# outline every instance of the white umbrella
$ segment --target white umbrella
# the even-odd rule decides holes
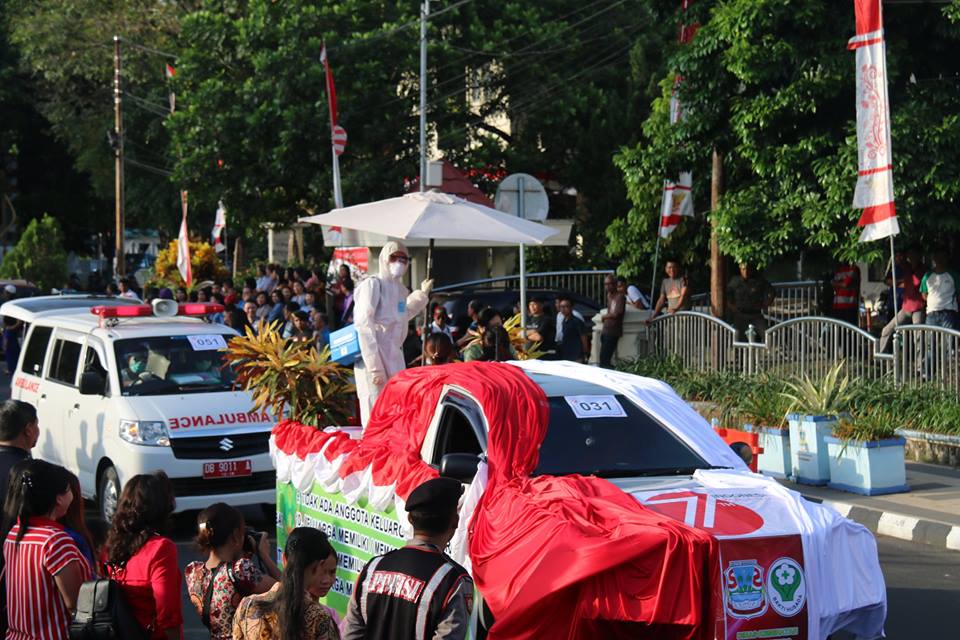
[[[429,191],[422,193],[410,193],[403,196],[332,210],[328,213],[301,218],[299,221],[376,233],[400,239],[461,240],[494,242],[513,244],[541,244],[557,231],[542,224],[530,221],[442,192]]]
[[[541,244],[558,231],[537,222],[527,220],[448,194],[436,191],[409,193],[398,197],[336,209],[328,213],[300,218],[299,221],[381,234],[400,239],[429,239],[427,275],[432,276],[432,253],[435,240],[462,240],[518,244]],[[521,299],[525,299],[526,281],[521,277]],[[521,308],[521,319],[527,311]]]

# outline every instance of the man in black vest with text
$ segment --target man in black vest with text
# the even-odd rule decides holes
[[[463,488],[460,482],[449,478],[435,478],[422,484],[411,493],[406,503],[409,520],[414,530],[414,538],[405,547],[371,559],[360,574],[353,592],[343,626],[343,640],[460,640],[466,637],[469,619],[473,603],[473,582],[466,570],[442,552],[452,538],[458,526],[457,506]]]

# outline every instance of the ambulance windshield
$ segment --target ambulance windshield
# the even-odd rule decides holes
[[[122,340],[116,341],[115,350],[123,396],[145,396],[231,390],[235,374],[225,363],[219,350],[231,336],[212,335],[194,336],[179,335]]]

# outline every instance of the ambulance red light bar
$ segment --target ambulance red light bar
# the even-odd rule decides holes
[[[110,306],[99,305],[90,308],[92,314],[99,316],[101,319],[114,318],[146,317],[153,315],[153,308],[149,305],[140,305],[118,306],[114,307]]]
[[[224,306],[217,303],[181,303],[178,307],[178,315],[184,315],[188,316],[197,315],[206,315],[224,312]]]

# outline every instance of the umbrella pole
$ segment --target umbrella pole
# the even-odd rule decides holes
[[[421,365],[426,364],[425,347],[426,341],[429,334],[429,325],[430,309],[429,296],[427,303],[424,309],[424,313],[421,337]],[[433,256],[433,252],[435,243],[435,239],[431,238],[429,241],[428,248],[426,266],[426,279],[432,278]]]

